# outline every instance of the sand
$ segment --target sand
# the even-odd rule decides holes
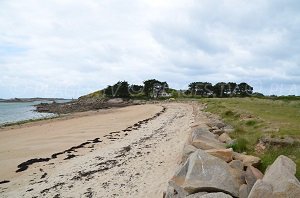
[[[194,122],[193,105],[181,103],[167,103],[165,104],[153,104],[133,106],[118,109],[87,113],[69,118],[47,121],[24,126],[24,127],[0,131],[0,181],[9,179],[10,183],[0,184],[0,193],[1,197],[92,197],[162,197],[163,191],[166,190],[168,180],[172,177],[180,161],[182,148],[188,137],[191,126]],[[33,158],[51,158],[46,162],[35,163],[22,172],[15,173],[18,164]],[[81,144],[87,142],[82,148],[74,149],[57,156],[52,160],[51,155]],[[91,141],[98,137],[101,142]]]

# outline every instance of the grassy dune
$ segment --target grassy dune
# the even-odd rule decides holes
[[[259,138],[263,136],[268,136],[274,138],[284,139],[290,137],[300,141],[300,101],[260,99],[254,98],[227,98],[225,99],[201,99],[201,102],[207,103],[208,106],[207,111],[218,114],[224,119],[224,121],[233,126],[235,130],[231,135],[232,137],[237,139],[237,143],[233,147],[235,150],[242,151],[259,156],[262,159],[261,170],[264,171],[268,165],[272,164],[279,155],[285,155],[294,160],[297,165],[297,171],[296,175],[299,180],[300,176],[300,144],[298,143],[288,146],[271,146],[262,153],[257,153],[255,150],[255,146],[258,142]]]

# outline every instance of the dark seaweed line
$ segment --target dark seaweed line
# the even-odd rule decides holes
[[[96,138],[93,140],[89,140],[77,146],[74,146],[64,151],[57,153],[51,155],[51,158],[36,158],[28,160],[22,163],[17,166],[19,168],[15,171],[17,172],[21,172],[27,170],[30,165],[41,162],[47,162],[53,159],[57,158],[58,155],[61,155],[67,153],[73,152],[80,148],[83,148],[85,145],[94,143],[95,144],[101,142],[100,138]],[[74,157],[73,155],[70,155],[64,160],[69,159],[70,159]]]

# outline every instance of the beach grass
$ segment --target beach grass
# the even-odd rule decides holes
[[[234,150],[245,152],[261,157],[262,161],[260,169],[263,171],[271,164],[272,164],[279,155],[285,155],[291,158],[297,165],[297,171],[296,175],[299,180],[300,176],[300,144],[296,143],[288,146],[270,146],[264,153],[258,153],[255,151],[255,147],[261,137],[266,136],[283,139],[289,137],[299,141],[300,139],[300,100],[278,100],[251,98],[206,98],[199,100],[203,103],[207,103],[207,107],[206,111],[220,115],[224,121],[234,127],[234,132],[230,134],[231,137],[237,139],[235,145],[232,145]]]

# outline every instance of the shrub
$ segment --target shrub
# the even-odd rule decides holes
[[[257,121],[255,120],[248,120],[248,122],[247,120],[245,124],[248,126],[253,126],[257,124]]]
[[[237,139],[231,146],[232,149],[237,152],[243,152],[247,151],[247,149],[248,141],[244,138],[237,138]]]

